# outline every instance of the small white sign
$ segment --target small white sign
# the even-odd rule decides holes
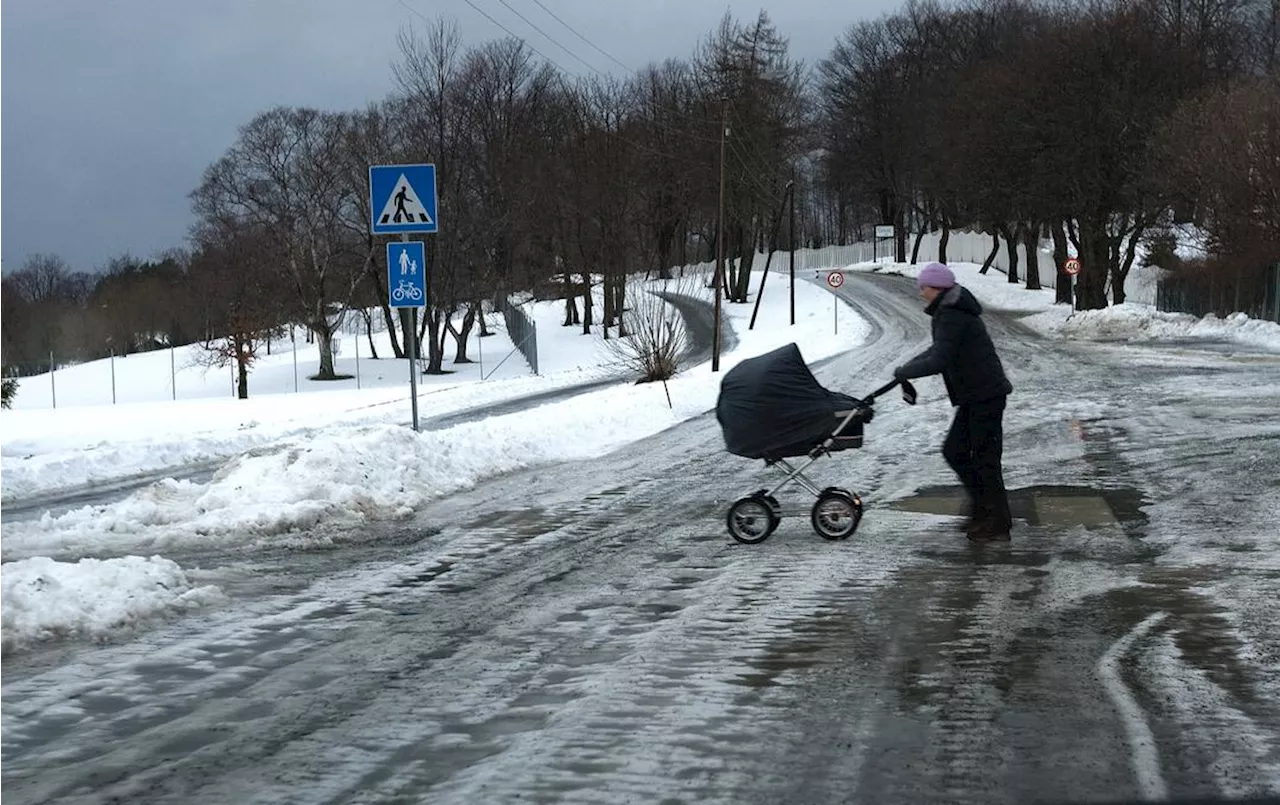
[[[875,227],[875,238],[893,238],[895,235],[895,230],[893,225],[879,225]]]

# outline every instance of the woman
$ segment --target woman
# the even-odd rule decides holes
[[[953,272],[943,263],[931,262],[921,271],[917,280],[921,296],[928,304],[924,311],[932,317],[932,344],[928,350],[893,371],[896,379],[909,379],[941,374],[952,403],[957,411],[941,452],[957,476],[968,494],[970,515],[963,527],[971,540],[982,543],[1010,540],[1011,516],[1002,472],[1003,418],[1007,396],[1013,391],[981,317],[982,307],[970,291],[957,284]]]

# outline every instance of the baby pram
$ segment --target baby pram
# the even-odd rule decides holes
[[[728,510],[727,523],[731,536],[740,543],[757,544],[768,538],[778,526],[784,513],[774,494],[793,481],[818,498],[810,511],[811,525],[822,538],[843,541],[855,532],[863,515],[863,504],[857,493],[837,487],[819,488],[803,474],[821,455],[862,447],[864,425],[873,420],[875,399],[901,384],[905,402],[915,404],[915,389],[905,381],[893,381],[861,400],[821,387],[806,364],[795,343],[743,361],[727,373],[722,381],[716,412],[729,453],[766,462],[766,466],[777,466],[787,477],[771,490],[761,489],[736,501]],[[808,457],[805,463],[794,467],[788,458]]]

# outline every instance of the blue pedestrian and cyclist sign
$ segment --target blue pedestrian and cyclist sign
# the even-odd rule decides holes
[[[425,242],[419,241],[388,242],[387,248],[389,303],[392,308],[417,308],[426,306]]]
[[[433,233],[438,232],[435,166],[431,164],[374,165],[369,167],[370,185],[371,232],[376,235],[412,233]]]

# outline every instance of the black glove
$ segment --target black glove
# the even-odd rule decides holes
[[[873,407],[861,404],[859,417],[863,423],[870,423],[874,418],[875,413]]]
[[[903,380],[908,379],[905,374],[903,366],[898,366],[893,371],[893,376],[895,380]]]

